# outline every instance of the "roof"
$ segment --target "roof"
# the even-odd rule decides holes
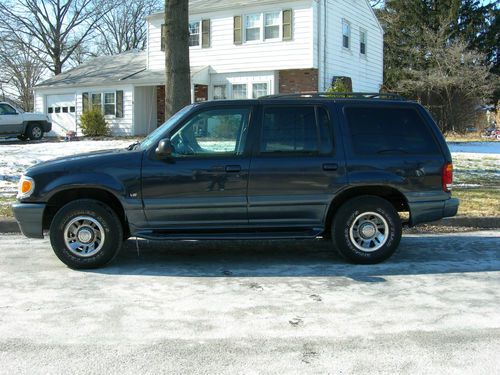
[[[133,51],[113,56],[103,56],[92,59],[68,71],[64,72],[37,85],[36,88],[46,88],[102,85],[119,83],[129,76],[146,69],[146,53]]]
[[[35,87],[37,89],[98,86],[124,84],[145,84],[158,85],[163,84],[165,77],[164,71],[160,70],[155,71],[146,69],[147,63],[147,57],[145,52],[130,51],[122,54],[110,56],[103,56],[92,59],[81,65],[60,74],[41,83]],[[191,67],[191,72],[193,83],[202,84],[209,71],[209,66],[203,67]]]

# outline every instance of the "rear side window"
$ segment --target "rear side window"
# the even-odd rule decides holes
[[[260,149],[260,153],[269,153],[328,154],[332,152],[332,140],[329,117],[325,109],[312,106],[303,107],[297,106],[292,107],[286,106],[278,107],[267,107],[264,112]]]
[[[350,131],[352,147],[355,154],[371,155],[398,154],[437,154],[439,150],[431,133],[424,121],[415,109],[409,108],[391,108],[363,107],[347,107],[345,113]]]

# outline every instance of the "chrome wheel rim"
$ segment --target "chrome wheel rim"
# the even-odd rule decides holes
[[[42,136],[42,131],[40,127],[34,127],[32,130],[32,134],[34,138],[41,138]]]
[[[79,257],[88,258],[98,253],[103,247],[105,240],[105,233],[102,224],[94,218],[87,216],[80,216],[71,220],[66,226],[64,232],[64,239],[67,249],[73,254]]]
[[[351,225],[349,231],[350,239],[353,245],[359,250],[366,252],[375,252],[384,246],[388,239],[389,231],[389,225],[383,216],[374,212],[365,212],[356,217],[356,218]]]

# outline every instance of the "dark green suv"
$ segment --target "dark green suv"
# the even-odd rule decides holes
[[[94,153],[43,163],[29,169],[21,180],[18,201],[12,208],[25,236],[41,238],[48,229],[54,251],[63,262],[74,268],[102,267],[115,257],[123,241],[131,236],[155,240],[310,239],[320,236],[332,240],[332,248],[354,263],[377,263],[390,257],[398,247],[404,222],[410,226],[456,215],[459,200],[451,198],[452,160],[443,136],[427,111],[421,105],[390,95],[351,94],[347,95],[315,94],[274,96],[255,100],[217,101],[193,104],[183,109],[144,140],[124,150]]]

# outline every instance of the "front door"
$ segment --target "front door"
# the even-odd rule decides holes
[[[222,105],[205,107],[164,136],[169,137],[175,150],[171,157],[161,159],[153,152],[145,156],[143,164],[143,187],[142,194],[146,216],[152,229],[175,229],[198,230],[248,224],[246,194],[250,160],[246,147],[246,141],[252,110],[251,106]]]
[[[23,119],[21,115],[11,106],[7,104],[3,103],[0,106],[0,134],[4,135],[8,135],[21,134],[22,129],[23,125]]]
[[[327,108],[315,105],[303,105],[295,103],[291,105],[269,105],[263,107],[261,117],[260,142],[255,148],[252,160],[248,191],[249,209],[249,222],[252,226],[271,228],[283,227],[287,229],[294,228],[322,228],[328,207],[334,196],[346,182],[345,166],[343,162],[341,144],[336,136],[334,141],[333,121]]]

